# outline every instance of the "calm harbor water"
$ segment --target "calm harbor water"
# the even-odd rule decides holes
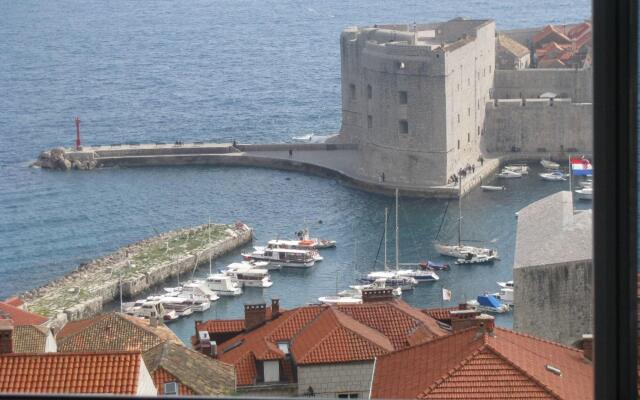
[[[91,144],[160,141],[200,141],[281,142],[306,133],[327,134],[340,130],[340,66],[339,33],[348,25],[441,20],[459,16],[495,18],[500,29],[579,21],[590,16],[590,1],[503,2],[490,0],[435,2],[254,1],[132,2],[67,1],[49,2],[0,0],[0,183],[0,297],[22,292],[56,278],[86,261],[163,230],[203,223],[209,219],[221,222],[245,221],[256,229],[257,241],[290,236],[307,222],[314,234],[338,240],[338,249],[325,251],[325,260],[309,271],[273,272],[274,285],[270,290],[249,290],[240,299],[222,299],[204,318],[241,316],[243,303],[279,297],[285,307],[293,307],[345,288],[361,273],[371,269],[382,238],[384,207],[393,207],[393,199],[349,189],[334,181],[291,173],[258,169],[189,167],[175,168],[119,169],[61,173],[27,168],[41,150],[62,144],[72,145],[74,137],[73,115],[81,115],[84,141]],[[463,202],[465,239],[493,241],[503,258],[493,266],[457,267],[440,274],[442,280],[405,295],[407,302],[419,306],[440,306],[440,287],[451,288],[456,302],[496,288],[495,280],[510,279],[516,226],[516,210],[567,185],[543,182],[534,177],[506,182],[510,189],[503,193],[472,192]],[[431,246],[447,203],[440,200],[400,199],[401,263],[429,259],[439,260]],[[456,202],[451,203],[442,236],[455,238]],[[184,320],[172,325],[184,339],[191,334],[193,320]],[[239,252],[217,261],[218,268],[239,258]],[[507,315],[498,321],[508,326],[511,320]]]

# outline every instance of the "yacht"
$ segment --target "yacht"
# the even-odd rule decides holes
[[[349,285],[350,290],[347,290],[340,293],[340,295],[350,295],[354,297],[362,297],[362,291],[368,289],[384,289],[388,287],[386,283],[387,279],[385,278],[379,278],[369,284],[357,285]],[[399,297],[402,295],[402,290],[399,286],[395,288],[393,288],[392,293],[394,296]]]
[[[419,267],[424,270],[447,270],[451,269],[449,264],[441,263],[437,263],[430,261],[423,262],[425,261],[419,263]]]
[[[509,306],[505,304],[492,295],[486,294],[478,296],[476,300],[471,300],[467,302],[468,305],[478,310],[487,312],[496,313],[504,313],[510,310]]]
[[[211,291],[215,291],[218,295],[223,296],[236,296],[242,294],[242,288],[240,284],[231,276],[221,273],[217,274],[210,274],[206,279],[207,285]]]
[[[502,191],[506,190],[505,186],[498,186],[486,185],[482,185],[481,188],[484,191]]]
[[[513,307],[514,293],[513,288],[501,288],[499,292],[497,293],[492,294],[492,297],[493,296],[508,306]]]
[[[552,172],[540,173],[539,175],[543,180],[552,181],[566,181],[567,179],[565,174],[559,171],[554,171]]]
[[[365,280],[372,282],[380,278],[385,279],[390,279],[398,277],[410,277],[415,279],[418,283],[423,282],[428,282],[435,281],[439,280],[439,276],[434,272],[430,270],[426,269],[424,270],[420,269],[416,270],[410,269],[398,269],[400,270],[379,271],[375,271],[370,273],[366,276]]]
[[[502,288],[513,288],[514,286],[514,281],[512,280],[504,282],[497,282],[498,286],[499,286]]]
[[[224,273],[232,276],[244,287],[248,287],[267,288],[271,287],[273,283],[267,269],[248,269],[242,270],[228,271]]]
[[[270,240],[266,247],[255,247],[256,250],[266,250],[289,249],[295,249],[308,251],[313,257],[315,261],[322,261],[323,259],[318,250],[316,249],[315,244],[311,244],[307,245],[304,240]]]
[[[258,248],[260,247],[254,249],[251,253],[244,253],[242,254],[246,261],[255,260],[267,261],[272,265],[284,267],[305,268],[312,267],[315,263],[314,255],[309,250],[291,249],[276,249]]]
[[[470,264],[482,264],[491,263],[497,259],[497,256],[494,254],[475,254],[467,253],[464,257],[458,258],[455,263],[459,265]]]
[[[150,319],[150,318],[158,316],[167,322],[178,319],[178,315],[176,311],[171,309],[165,309],[163,305],[160,301],[156,300],[141,299],[134,302],[123,304],[123,310],[126,314],[140,318]]]

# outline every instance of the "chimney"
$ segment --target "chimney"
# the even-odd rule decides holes
[[[0,354],[8,354],[13,353],[13,342],[12,338],[14,326],[13,325],[13,321],[9,319],[0,319]]]
[[[263,324],[266,320],[266,303],[261,303],[263,304],[245,305],[245,331],[250,331],[259,326]]]
[[[280,314],[279,305],[279,299],[272,299],[271,302],[271,319],[275,319]]]
[[[197,350],[203,354],[209,356],[213,358],[217,358],[217,345],[216,341],[211,341],[208,331],[198,331],[198,337]]]
[[[454,310],[450,311],[451,328],[453,332],[455,332],[480,324],[476,318],[480,315],[479,311],[472,309],[461,309],[462,305],[460,305],[458,310]]]
[[[495,322],[495,317],[487,314],[481,314],[476,317],[476,319],[479,323],[480,327],[480,332],[486,333],[490,336],[494,336]]]
[[[593,335],[591,334],[583,334],[582,337],[582,346],[583,354],[585,358],[591,361],[593,361]]]
[[[383,289],[366,289],[362,290],[362,299],[363,303],[367,303],[383,301],[388,301],[393,299],[393,288],[385,288]]]

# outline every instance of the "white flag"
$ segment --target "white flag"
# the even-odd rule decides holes
[[[442,290],[442,297],[443,301],[451,301],[452,295],[451,291],[450,290],[443,287]]]

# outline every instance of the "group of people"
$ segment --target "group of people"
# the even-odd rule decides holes
[[[460,168],[458,172],[451,175],[448,179],[447,183],[457,183],[468,174],[475,173],[475,163],[473,164],[467,164],[464,168]],[[481,165],[483,165],[484,160],[481,155],[479,159]]]

